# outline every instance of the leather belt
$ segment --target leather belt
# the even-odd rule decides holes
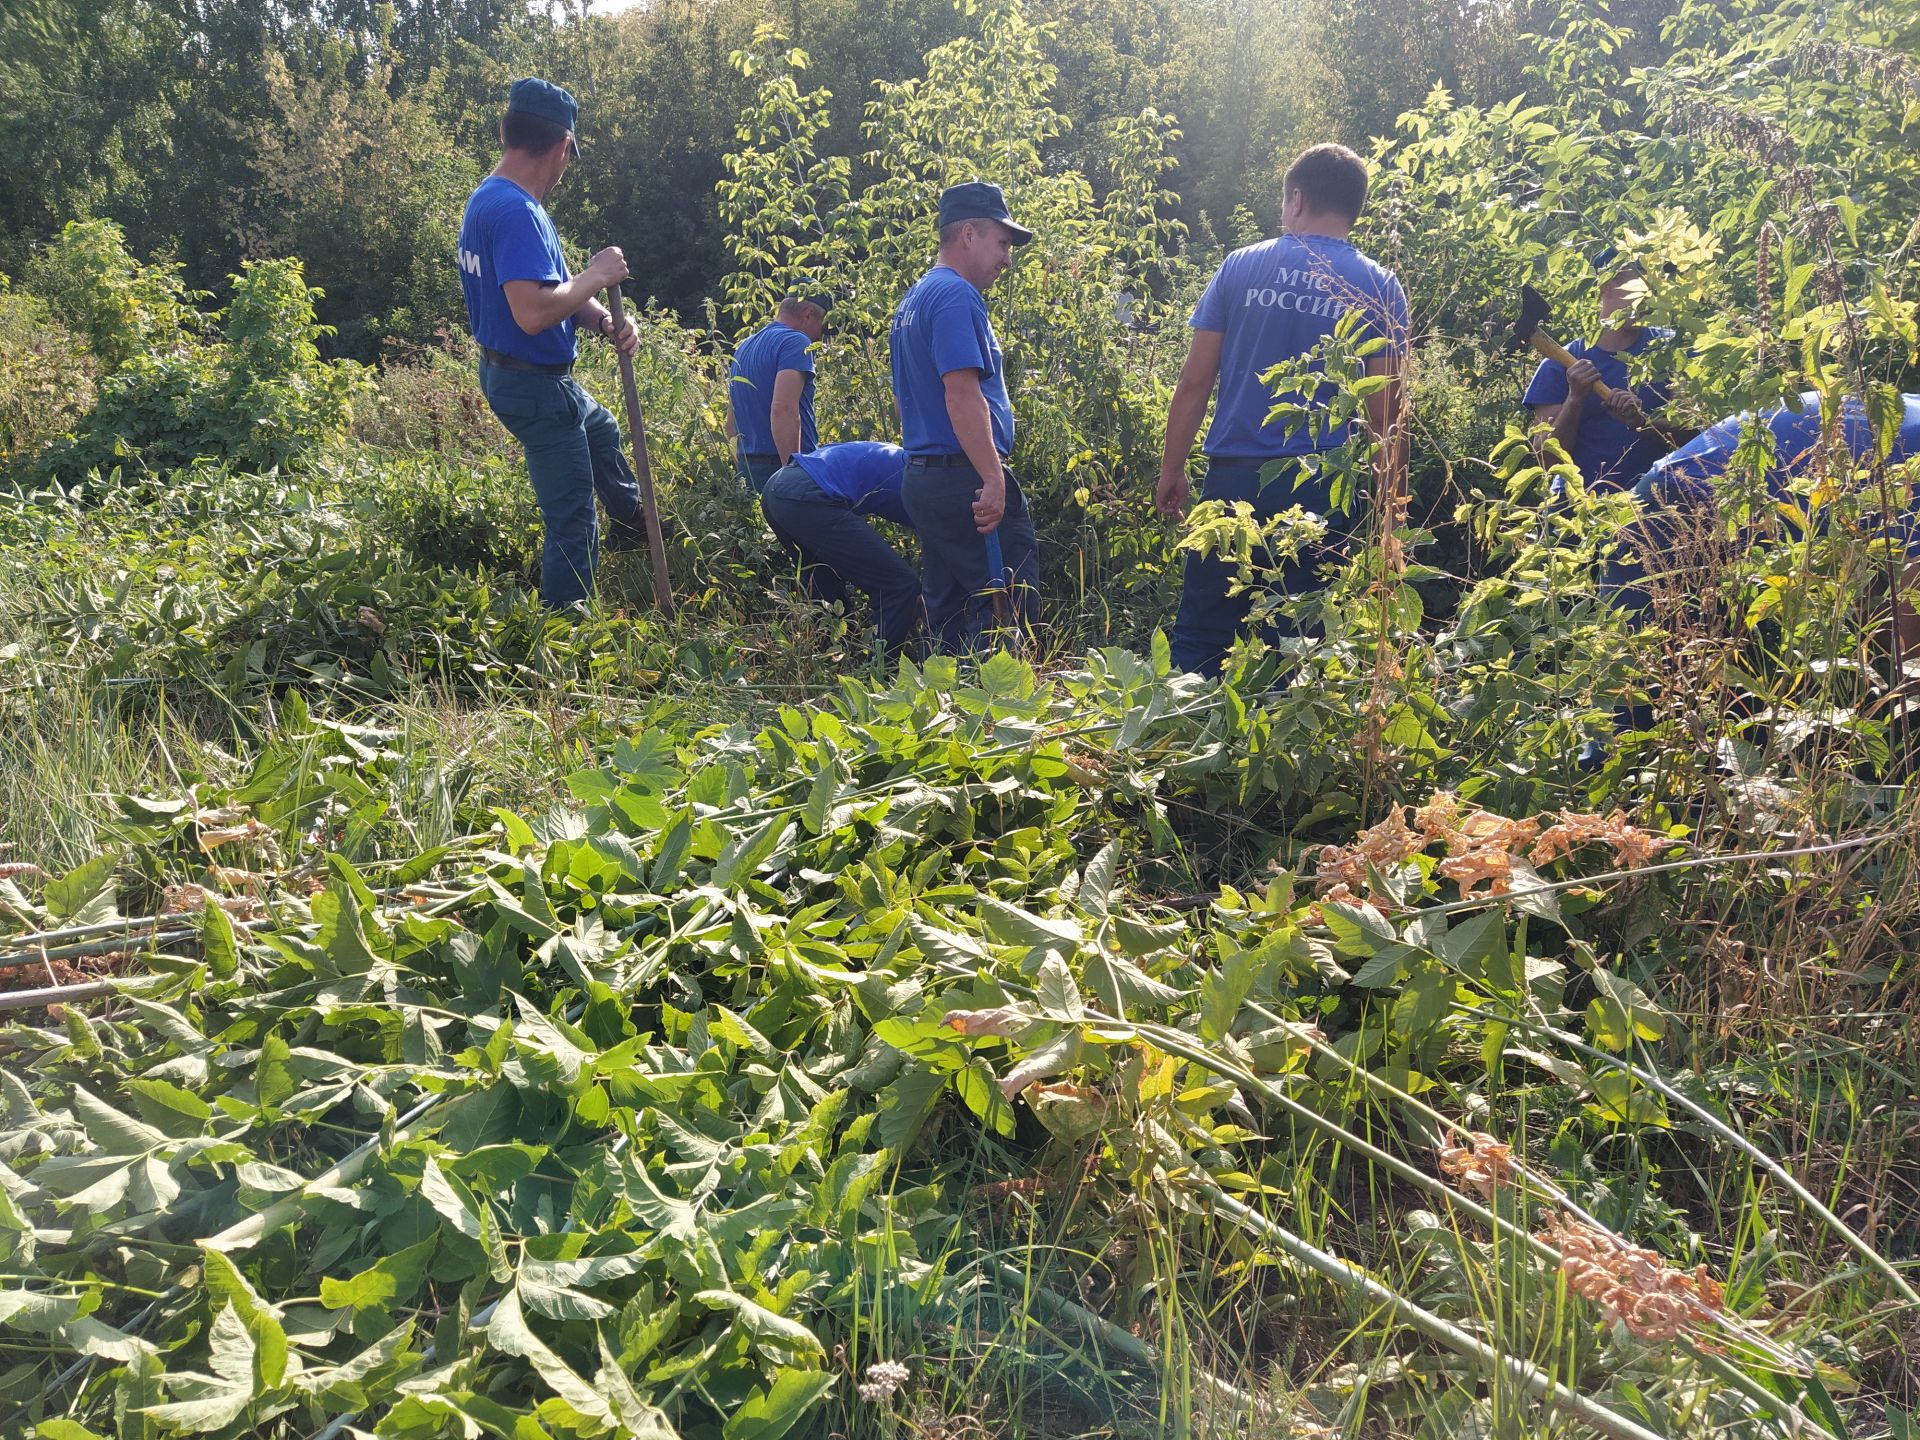
[[[543,374],[560,377],[570,375],[574,363],[558,364],[545,364],[532,362],[494,350],[483,345],[477,345],[480,355],[491,365],[508,370]]]
[[[974,468],[971,460],[965,453],[941,455],[909,455],[908,464],[935,469]],[[1001,456],[1003,466],[1007,457]]]

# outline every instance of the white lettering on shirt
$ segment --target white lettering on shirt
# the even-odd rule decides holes
[[[460,268],[467,273],[477,278],[481,275],[482,266],[480,257],[475,253],[462,248],[457,251],[457,262]]]

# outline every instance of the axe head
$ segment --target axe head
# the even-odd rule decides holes
[[[1522,285],[1521,290],[1521,307],[1503,348],[1508,353],[1525,348],[1538,328],[1548,319],[1552,309],[1546,298],[1530,285]]]

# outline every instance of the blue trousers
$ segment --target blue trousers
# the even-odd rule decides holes
[[[1256,550],[1255,561],[1277,573],[1263,589],[1270,594],[1299,595],[1320,586],[1319,568],[1344,556],[1357,518],[1331,515],[1327,483],[1317,480],[1296,490],[1297,464],[1285,462],[1264,486],[1259,473],[1271,460],[1231,458],[1210,459],[1201,494],[1206,501],[1248,501],[1258,519],[1266,520],[1295,505],[1328,520],[1328,532],[1321,544],[1305,549],[1296,559],[1276,565]],[[1232,644],[1247,633],[1249,615],[1263,587],[1255,586],[1236,595],[1228,593],[1236,567],[1221,556],[1186,553],[1181,597],[1169,640],[1171,660],[1178,669],[1206,675],[1217,675]],[[1297,633],[1292,621],[1276,615],[1267,632],[1273,636]]]
[[[827,493],[799,465],[789,465],[772,474],[761,493],[762,510],[776,536],[798,553],[806,569],[809,592],[828,603],[844,598],[849,584],[867,595],[873,605],[883,645],[889,657],[899,651],[914,632],[924,610],[920,580],[911,567],[849,502]]]
[[[600,539],[595,494],[616,522],[637,523],[640,503],[638,484],[623,452],[621,432],[613,416],[571,378],[509,369],[480,361],[479,383],[491,409],[523,447],[528,473],[545,527],[539,594],[550,609],[561,609],[585,599],[591,592]]]
[[[749,489],[756,497],[761,495],[769,479],[782,468],[782,463],[777,454],[752,454],[737,452],[736,457],[736,469]]]
[[[936,467],[910,458],[903,478],[902,501],[921,543],[928,625],[941,649],[946,653],[979,652],[996,627],[984,535],[979,532],[971,511],[983,482],[972,466]],[[1025,624],[1029,619],[1039,582],[1039,558],[1033,522],[1023,492],[1011,471],[1005,472],[1006,506],[998,531],[1004,565],[1014,573],[1011,595],[1014,623]]]

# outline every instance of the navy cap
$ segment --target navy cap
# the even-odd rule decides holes
[[[547,120],[571,132],[577,132],[578,105],[573,96],[562,87],[541,79],[528,77],[517,80],[511,88],[508,113],[523,113]],[[569,142],[570,153],[577,157],[580,151],[577,135]]]
[[[1641,269],[1640,264],[1636,259],[1623,253],[1618,247],[1610,243],[1603,243],[1591,253],[1591,262],[1597,277],[1606,280],[1626,271]]]
[[[817,307],[823,314],[831,312],[833,304],[832,296],[825,290],[803,288],[790,292],[786,297],[786,302]]]
[[[977,180],[948,187],[939,198],[938,225],[942,229],[953,223],[970,220],[987,219],[998,221],[1011,231],[1014,245],[1024,245],[1034,238],[1033,232],[1013,222],[1001,186],[992,183]]]

